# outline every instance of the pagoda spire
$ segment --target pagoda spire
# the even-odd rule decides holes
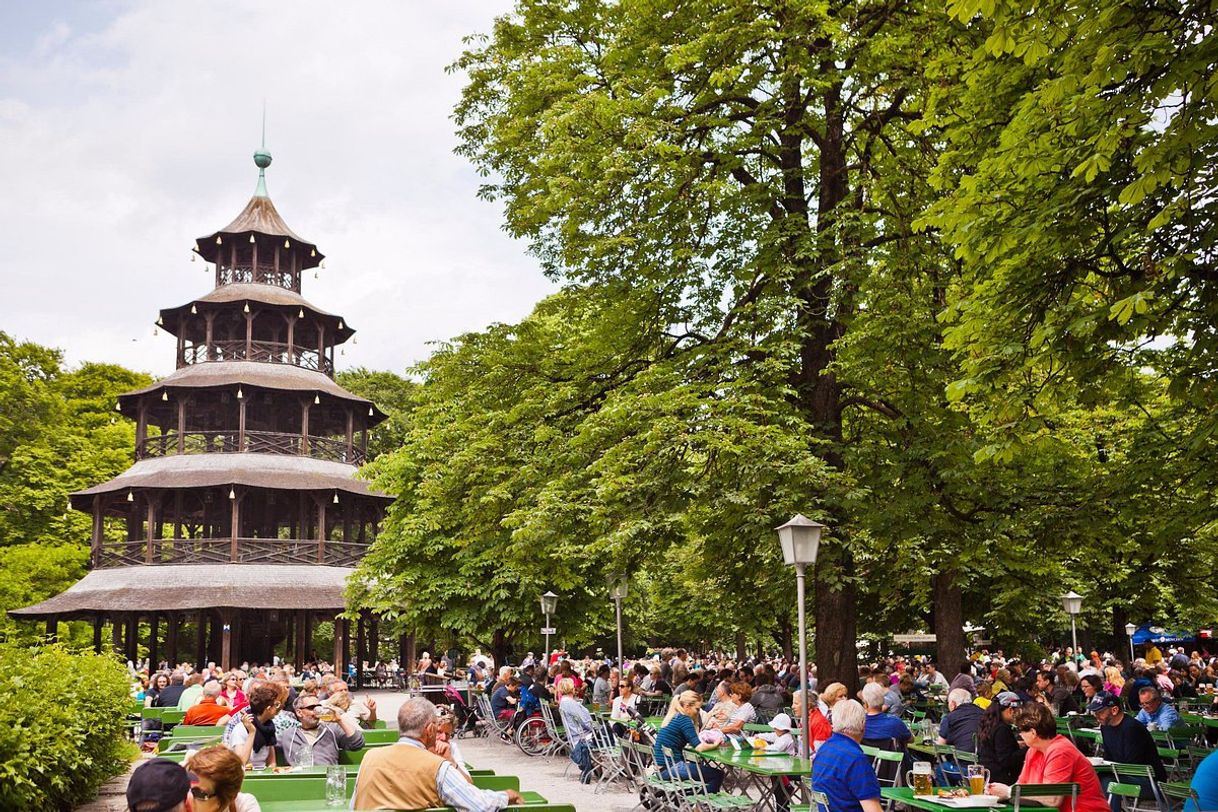
[[[263,111],[261,147],[253,154],[254,161],[259,170],[259,175],[254,197],[259,198],[269,198],[265,178],[265,171],[272,161],[272,156],[266,148],[266,110],[264,101]]]

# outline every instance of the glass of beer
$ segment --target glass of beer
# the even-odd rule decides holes
[[[913,789],[914,796],[928,796],[934,793],[933,766],[930,762],[914,762],[912,771],[907,774],[907,782]]]
[[[985,793],[985,789],[989,781],[990,776],[989,771],[979,764],[971,764],[967,766],[967,774],[969,789],[971,795],[981,795]]]

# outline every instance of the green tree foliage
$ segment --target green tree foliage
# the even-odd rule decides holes
[[[0,724],[7,733],[0,740],[0,808],[36,812],[59,812],[91,799],[106,780],[124,771],[136,753],[123,736],[129,699],[127,675],[115,658],[73,653],[61,645],[32,649],[0,642],[0,697]]]
[[[86,363],[75,369],[64,369],[60,351],[13,339],[0,331],[0,509],[0,611],[41,601],[64,589],[84,574],[92,523],[88,515],[68,509],[68,494],[117,475],[131,464],[134,435],[132,422],[117,418],[114,409],[118,394],[147,385],[151,377],[110,364]],[[20,628],[5,615],[0,616],[0,633],[29,637],[36,632],[27,624]],[[72,630],[81,643],[82,629]]]
[[[377,426],[369,438],[368,457],[370,461],[388,450],[396,449],[404,444],[409,428],[409,414],[412,391],[416,384],[391,372],[369,370],[361,367],[336,372],[336,381],[354,394],[372,401],[388,415],[388,419]]]

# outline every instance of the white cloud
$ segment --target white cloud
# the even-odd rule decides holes
[[[268,146],[276,160],[267,175],[272,198],[291,228],[327,252],[327,269],[305,280],[304,295],[321,308],[344,315],[359,329],[359,344],[348,344],[342,365],[400,370],[427,356],[427,342],[521,317],[552,288],[520,245],[503,235],[499,208],[475,199],[479,177],[452,149],[456,144],[450,114],[462,80],[443,71],[460,53],[462,36],[490,29],[494,16],[508,10],[507,0],[453,4],[278,2],[159,3],[149,0],[116,5],[85,4],[10,26],[0,45],[0,257],[3,267],[0,330],[63,348],[71,361],[103,359],[162,374],[172,371],[173,339],[151,335],[157,309],[183,303],[211,289],[210,279],[188,255],[195,238],[226,225],[245,204],[257,179],[250,155],[258,144],[262,99],[268,102]]]

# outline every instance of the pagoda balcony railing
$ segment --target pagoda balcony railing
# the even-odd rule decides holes
[[[182,435],[180,444],[177,430],[147,437],[136,443],[136,460],[182,454],[234,453],[243,452],[304,456],[359,466],[366,462],[366,454],[360,447],[329,437],[247,429],[244,433],[244,448],[241,447],[242,435],[238,430],[213,430],[209,431],[187,431]]]
[[[219,361],[249,361],[288,364],[333,376],[334,370],[332,361],[314,349],[284,342],[264,341],[247,341],[243,339],[229,340],[213,340],[210,345],[200,344],[184,348],[182,356],[182,365]]]
[[[366,554],[369,544],[310,539],[247,538],[163,538],[150,541],[142,540],[104,543],[94,556],[94,568],[140,565],[219,563],[258,564],[263,563],[316,564],[336,566],[353,566]]]
[[[217,286],[242,283],[253,283],[271,285],[299,292],[299,275],[286,270],[276,270],[273,265],[264,265],[260,263],[256,266],[246,265],[239,265],[232,267],[223,265],[218,268],[217,277]]]

